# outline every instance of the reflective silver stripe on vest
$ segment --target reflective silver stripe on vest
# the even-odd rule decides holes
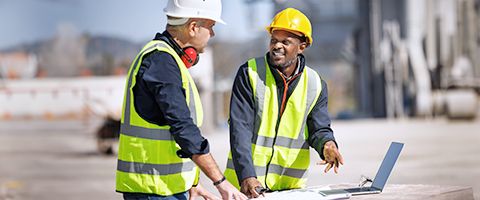
[[[304,178],[307,174],[307,170],[298,169],[290,168],[285,168],[279,165],[274,164],[270,164],[268,168],[269,172],[275,174],[283,176],[288,176],[296,178]],[[254,166],[256,174],[259,175],[265,175],[266,173],[267,168],[264,166],[265,167],[259,166]],[[231,159],[228,159],[227,164],[227,168],[230,169],[235,170],[233,162]]]
[[[257,65],[256,88],[256,94],[254,94],[256,109],[256,115],[254,121],[254,134],[258,133],[262,120],[265,90],[266,90],[266,74],[267,70],[266,65],[265,66],[266,61],[264,57],[260,57],[255,59],[256,67]]]
[[[122,123],[121,125],[120,132],[121,134],[134,137],[146,139],[157,140],[165,140],[174,141],[173,137],[170,132],[169,130],[161,129],[153,129],[135,126],[129,125]]]
[[[307,173],[306,172],[307,170],[298,169],[290,168],[285,168],[279,165],[274,164],[270,164],[268,168],[269,172],[270,173],[277,174],[283,176],[288,176],[296,178],[303,178],[305,177]],[[263,167],[264,168],[263,174],[265,174],[266,168],[267,167]]]
[[[189,81],[188,80],[189,92],[189,104],[188,106],[190,111],[190,115],[195,125],[196,124],[197,126],[197,119],[196,106],[193,91],[192,83]]]
[[[195,166],[193,162],[178,163],[172,164],[151,164],[132,162],[123,161],[118,159],[117,170],[120,171],[128,173],[146,174],[153,175],[170,175],[193,170]]]
[[[256,145],[258,145],[266,147],[272,147],[275,140],[275,145],[289,148],[294,149],[307,149],[309,148],[309,144],[301,137],[294,139],[281,136],[277,136],[276,139],[269,137],[261,136],[257,134],[254,134],[252,141],[256,141]]]
[[[308,77],[307,87],[307,98],[306,115],[304,115],[303,122],[304,122],[301,129],[298,140],[299,139],[302,139],[299,137],[303,136],[305,130],[307,117],[308,117],[310,109],[314,102],[317,95],[317,74],[314,70],[309,68],[306,66],[305,66]]]

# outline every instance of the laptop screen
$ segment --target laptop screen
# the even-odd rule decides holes
[[[372,184],[372,187],[382,190],[384,190],[383,189],[390,174],[395,164],[404,145],[403,143],[392,142],[384,159],[378,171]]]

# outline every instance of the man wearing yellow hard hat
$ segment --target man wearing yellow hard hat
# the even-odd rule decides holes
[[[266,28],[270,36],[269,50],[265,56],[250,59],[239,68],[233,85],[230,112],[230,150],[225,175],[227,179],[249,197],[258,197],[260,193],[269,190],[273,191],[300,188],[306,185],[306,172],[309,165],[309,147],[316,150],[326,166],[324,172],[328,172],[332,167],[337,174],[339,165],[343,164],[343,159],[337,148],[337,144],[330,126],[330,120],[327,107],[328,94],[326,84],[315,71],[305,65],[306,59],[302,53],[313,43],[311,22],[301,11],[292,8],[288,8],[276,14],[270,26]]]

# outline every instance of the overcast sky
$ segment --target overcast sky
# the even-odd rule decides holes
[[[151,38],[155,33],[164,29],[166,21],[163,11],[167,1],[163,0],[60,0],[0,0],[0,49],[24,43],[52,37],[60,26],[64,25],[73,26],[80,33],[87,32],[93,35],[106,35],[124,38],[137,42],[145,41]],[[266,1],[257,4],[253,7],[248,7],[243,0],[223,0],[223,18],[229,25],[219,25],[215,26],[216,39],[225,40],[231,39],[238,40],[248,40],[252,34],[257,33],[271,21],[273,9],[272,5]],[[255,15],[255,19],[250,18]]]

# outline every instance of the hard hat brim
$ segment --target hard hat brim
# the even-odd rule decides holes
[[[203,17],[193,16],[181,15],[177,15],[166,12],[165,14],[168,16],[172,17],[181,18],[192,18],[207,19],[212,20],[219,23],[226,25],[227,23],[220,18],[210,17]]]
[[[284,27],[268,26],[267,25],[266,29],[269,34],[276,30],[283,30],[291,33],[300,37],[304,37],[308,40],[306,41],[309,47],[310,45],[311,47],[312,42],[313,44],[312,38],[296,30],[290,29]]]
[[[289,32],[297,36],[302,37],[307,37],[304,34],[298,31],[293,30],[285,28],[281,27],[283,28],[275,27],[267,27],[267,31],[269,29],[270,31],[268,32],[273,33],[271,32],[280,30]]]

